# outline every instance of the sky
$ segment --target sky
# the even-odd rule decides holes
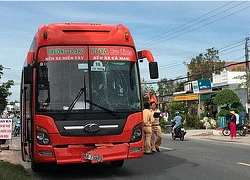
[[[191,59],[200,53],[204,53],[209,48],[214,47],[220,50],[220,59],[227,61],[244,61],[244,38],[250,36],[250,2],[238,1],[194,1],[190,2],[186,1],[146,2],[140,1],[116,2],[112,1],[108,2],[53,2],[49,1],[41,2],[8,2],[0,1],[0,62],[5,67],[3,76],[0,80],[0,84],[10,79],[15,80],[15,86],[11,88],[12,94],[9,98],[10,101],[19,100],[20,78],[22,67],[32,40],[40,25],[45,24],[47,25],[54,22],[93,22],[107,24],[123,24],[129,28],[132,34],[137,50],[149,49],[158,63],[159,68],[160,78],[173,78],[186,75],[186,67],[183,62],[190,62]],[[140,64],[141,72],[141,77],[149,81],[148,65],[145,61]],[[226,47],[228,45],[232,46]]]

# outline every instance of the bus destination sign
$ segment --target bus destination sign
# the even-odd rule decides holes
[[[38,61],[40,62],[47,61],[53,61],[74,60],[99,60],[124,61],[134,61],[136,60],[136,56],[135,52],[133,48],[121,46],[88,46],[90,47],[84,46],[51,46],[47,47],[43,47],[39,52],[39,57]]]
[[[136,57],[133,49],[129,47],[117,46],[90,46],[89,51],[90,56],[89,59],[92,60],[108,60],[129,61],[133,60],[132,61],[136,60]]]
[[[88,51],[87,46],[52,46],[50,47],[42,48],[40,53],[40,57],[39,61],[53,61],[74,60],[87,60],[88,58]]]

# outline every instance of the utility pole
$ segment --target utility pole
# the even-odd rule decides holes
[[[248,46],[249,37],[246,37],[245,40],[245,53],[246,69],[246,78],[247,94],[247,107],[246,107],[248,111],[248,120],[250,120],[250,106],[249,108],[250,104],[250,79],[249,64],[249,56],[248,51],[249,53]]]

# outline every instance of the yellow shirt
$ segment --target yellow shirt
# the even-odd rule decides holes
[[[152,126],[152,122],[154,121],[153,113],[148,109],[144,109],[143,112],[143,118],[144,126]]]

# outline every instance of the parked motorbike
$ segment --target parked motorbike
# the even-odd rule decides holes
[[[175,131],[175,137],[173,131],[172,133],[172,139],[175,140],[176,138],[180,138],[181,141],[183,141],[186,133],[186,131],[183,126],[180,126],[176,128]],[[173,121],[172,125],[172,129],[173,128],[175,124]]]
[[[236,132],[241,136],[245,136],[246,134],[247,127],[243,124],[242,125],[238,125],[236,128]],[[230,125],[227,126],[229,127],[224,127],[222,133],[224,136],[229,136],[230,134]]]
[[[17,121],[15,125],[13,135],[14,133],[14,137],[18,136],[20,133],[20,121]]]

